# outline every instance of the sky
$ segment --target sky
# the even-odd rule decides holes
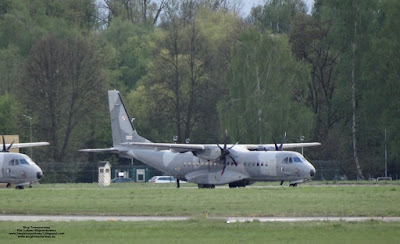
[[[266,1],[264,0],[242,0],[243,2],[243,8],[242,13],[243,11],[243,16],[247,16],[250,12],[251,8],[260,4],[262,4]],[[308,8],[308,13],[312,12],[311,11],[311,9],[314,3],[314,0],[303,0],[306,4]]]

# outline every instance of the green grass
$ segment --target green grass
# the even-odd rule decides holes
[[[96,184],[47,184],[37,185],[30,189],[21,190],[7,189],[0,189],[0,214],[28,214],[117,215],[166,216],[181,216],[203,217],[205,212],[208,212],[210,217],[217,216],[353,216],[400,216],[400,185],[372,185],[340,186],[324,185],[314,186],[305,184],[295,188],[284,186],[280,187],[275,183],[273,187],[238,188],[234,189],[221,188],[211,189],[198,189],[191,184],[182,184],[184,188],[176,189],[173,184],[128,184],[113,184],[109,187],[100,187]]]
[[[113,243],[119,242],[134,243],[232,243],[394,243],[398,242],[400,225],[398,222],[390,223],[371,221],[359,223],[331,222],[278,223],[263,223],[259,222],[227,224],[223,221],[194,219],[189,221],[167,222],[96,222],[92,221],[80,222],[0,222],[0,242],[5,243]],[[8,234],[24,227],[22,226],[48,227],[65,235],[59,235],[52,239],[40,239],[36,238],[30,239],[21,238]]]
[[[174,184],[113,184],[109,187],[100,187],[96,184],[47,184],[37,185],[30,189],[18,190],[0,188],[0,212],[4,214],[72,214],[95,215],[130,215],[193,216],[190,221],[160,222],[125,222],[119,221],[97,222],[93,221],[71,222],[22,222],[0,221],[0,243],[109,243],[116,242],[139,243],[289,243],[395,243],[399,240],[400,222],[391,222],[368,221],[356,223],[340,222],[304,222],[292,223],[268,222],[234,223],[226,224],[223,220],[206,219],[204,214],[207,210],[210,217],[219,216],[400,216],[400,185],[396,182],[372,184],[365,182],[350,183],[343,185],[333,185],[331,181],[316,185],[312,184],[305,184],[295,188],[284,186],[274,183],[261,183],[252,188],[244,188],[230,189],[226,188],[206,189],[198,189],[192,184],[182,184],[182,189],[176,189]],[[27,239],[8,234],[24,228],[24,226],[48,227],[64,235],[56,235],[54,239]]]

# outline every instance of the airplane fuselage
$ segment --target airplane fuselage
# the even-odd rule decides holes
[[[231,154],[237,163],[236,165],[231,159],[227,159],[227,165],[224,173],[222,175],[223,165],[220,160],[208,160],[197,157],[191,152],[180,153],[169,150],[158,151],[146,149],[131,149],[126,154],[121,156],[134,158],[159,170],[175,177],[181,180],[185,180],[199,184],[216,185],[221,185],[244,180],[248,182],[263,181],[287,181],[295,183],[299,183],[307,180],[311,180],[315,173],[315,169],[300,153],[289,151],[255,151],[241,150],[239,145],[236,150],[231,149]]]
[[[43,173],[39,166],[34,163],[26,154],[17,153],[5,152],[7,153],[0,153],[0,183],[5,183],[14,184],[18,187],[22,189],[24,185],[29,185],[33,182],[38,181],[43,177]]]
[[[231,145],[227,144],[227,132],[225,132],[225,142],[221,144],[187,144],[165,143],[154,143],[138,134],[133,125],[118,91],[113,90],[108,92],[113,144],[112,148],[86,149],[81,149],[80,152],[103,152],[116,153],[121,157],[134,158],[142,162],[178,179],[198,184],[200,188],[212,188],[216,185],[229,184],[230,187],[245,186],[257,181],[282,181],[289,181],[293,185],[309,180],[315,175],[315,169],[301,154],[291,151],[282,151],[286,149],[321,145],[318,143],[296,143],[282,144],[278,147],[277,143],[260,145],[250,144],[237,144]]]

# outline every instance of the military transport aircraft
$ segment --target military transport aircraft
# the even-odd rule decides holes
[[[114,90],[108,91],[109,105],[111,120],[113,147],[101,149],[81,149],[82,152],[104,152],[115,153],[124,158],[134,158],[163,172],[176,178],[178,188],[180,179],[198,184],[199,188],[213,188],[217,185],[229,184],[229,187],[244,187],[257,181],[280,181],[282,186],[283,181],[288,181],[293,186],[313,178],[316,172],[315,168],[300,153],[291,151],[283,151],[283,149],[318,146],[319,142],[307,143],[281,143],[279,147],[276,143],[259,145],[255,144],[226,144],[226,135],[224,145],[216,144],[188,144],[154,143],[139,135],[135,129],[126,109],[119,92]]]
[[[12,186],[10,185],[15,183],[16,189],[23,189],[26,184],[32,187],[32,183],[38,181],[43,177],[43,173],[40,167],[33,162],[31,158],[24,154],[11,152],[10,153],[9,149],[14,148],[19,148],[41,146],[49,145],[49,142],[16,143],[6,144],[3,135],[3,144],[0,144],[0,148],[3,148],[0,152],[0,183],[7,183],[7,187]]]

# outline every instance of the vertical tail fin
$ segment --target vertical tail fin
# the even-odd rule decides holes
[[[112,137],[114,146],[119,145],[126,142],[151,142],[146,139],[137,134],[137,133],[126,110],[125,106],[120,95],[119,91],[115,90],[109,90],[108,93],[109,105],[111,121]]]

